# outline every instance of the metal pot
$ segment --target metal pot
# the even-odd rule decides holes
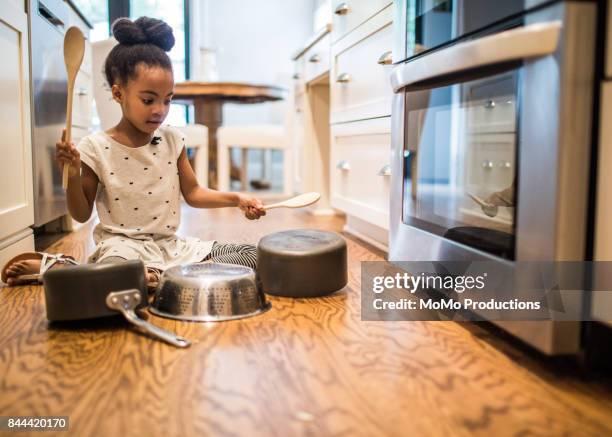
[[[259,314],[270,308],[264,294],[257,285],[255,271],[247,267],[229,264],[211,263],[195,263],[173,267],[163,272],[150,312],[163,317],[181,320],[200,321],[222,321],[248,317]]]
[[[87,264],[48,270],[43,277],[45,295],[47,319],[52,322],[63,322],[121,315],[133,326],[140,331],[178,347],[186,347],[191,344],[188,340],[173,333],[160,328],[138,317],[135,310],[146,308],[148,299],[145,274],[145,267],[142,261],[132,260],[124,262],[111,264]]]

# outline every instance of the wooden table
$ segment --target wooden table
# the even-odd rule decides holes
[[[214,189],[218,188],[217,169],[217,130],[222,124],[223,117],[222,108],[225,102],[249,104],[281,100],[285,97],[286,89],[278,86],[260,85],[246,83],[226,82],[204,82],[186,81],[175,84],[173,101],[191,103],[195,106],[195,122],[208,126],[208,159],[209,163],[208,174],[209,187]]]

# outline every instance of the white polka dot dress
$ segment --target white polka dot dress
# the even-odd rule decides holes
[[[85,137],[77,146],[83,163],[90,167],[98,177],[99,183],[96,198],[96,206],[100,222],[93,232],[96,248],[88,262],[98,262],[111,256],[143,260],[147,266],[163,269],[176,265],[200,261],[209,254],[214,241],[205,241],[192,237],[179,237],[175,233],[180,223],[180,187],[177,162],[184,145],[182,134],[176,129],[169,126],[164,126],[155,131],[152,143],[136,148],[126,146],[116,141],[105,132],[99,132]]]

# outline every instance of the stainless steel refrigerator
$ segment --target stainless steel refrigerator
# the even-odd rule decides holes
[[[62,175],[55,161],[55,144],[60,138],[66,120],[67,80],[63,57],[63,42],[64,34],[68,27],[68,5],[62,0],[29,0],[28,5],[30,53],[31,101],[32,122],[33,176],[35,226],[41,226],[67,213],[65,194],[62,188]]]

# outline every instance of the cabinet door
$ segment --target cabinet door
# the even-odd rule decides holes
[[[334,0],[332,3],[333,21],[332,40],[334,42],[342,38],[354,29],[363,23],[383,9],[393,3],[388,0]]]
[[[391,66],[392,31],[393,23],[392,7],[388,7],[360,27],[354,32],[332,47],[331,84],[331,123],[337,123],[355,121],[391,115],[391,101],[393,94],[390,82]]]
[[[34,223],[33,208],[31,141],[28,53],[27,17],[24,11],[16,6],[14,2],[0,2],[0,52],[4,56],[0,68],[0,91],[2,95],[0,102],[0,125],[3,131],[0,143],[0,221],[0,239],[8,236],[26,228]]]
[[[390,155],[390,117],[380,118],[332,125],[331,142],[331,202],[332,206],[348,214],[384,229],[389,229]]]

